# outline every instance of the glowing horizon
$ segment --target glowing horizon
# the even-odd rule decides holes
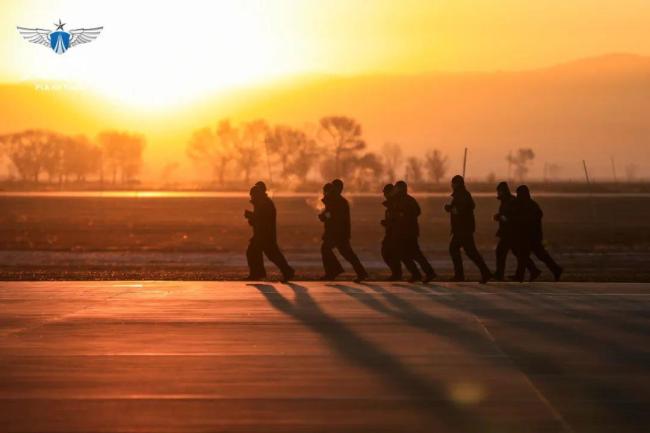
[[[191,102],[205,94],[254,85],[303,74],[333,74],[420,73],[433,70],[474,71],[525,69],[611,52],[650,53],[650,4],[640,0],[627,0],[623,2],[577,0],[569,4],[555,0],[540,5],[508,0],[498,2],[483,0],[427,1],[409,0],[398,3],[385,0],[364,1],[256,0],[202,2],[191,0],[178,4],[165,4],[151,0],[134,2],[122,0],[114,2],[67,0],[57,1],[30,0],[4,2],[0,9],[4,33],[0,43],[0,55],[11,60],[0,71],[0,81],[62,80],[88,88],[127,106],[154,110]],[[60,17],[70,28],[104,26],[103,32],[95,42],[72,49],[62,55],[46,52],[46,48],[25,42],[16,31],[16,26],[50,28]]]

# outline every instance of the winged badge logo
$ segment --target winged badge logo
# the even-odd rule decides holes
[[[54,24],[55,30],[49,30],[37,28],[28,28],[17,26],[18,30],[25,40],[36,44],[43,45],[50,48],[57,54],[63,54],[70,48],[78,45],[91,42],[97,38],[103,29],[103,27],[82,28],[73,29],[69,31],[64,30],[65,23],[59,22]]]

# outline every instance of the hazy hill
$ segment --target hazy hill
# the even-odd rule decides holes
[[[158,167],[182,153],[185,141],[191,129],[225,116],[241,119],[263,117],[273,121],[295,124],[315,123],[324,114],[346,114],[362,120],[369,143],[378,147],[386,140],[402,143],[407,153],[416,153],[430,147],[437,147],[450,154],[453,169],[459,168],[462,148],[470,147],[470,175],[481,176],[491,171],[502,175],[506,169],[504,157],[509,150],[524,146],[531,146],[539,153],[534,172],[540,174],[544,161],[562,164],[566,176],[579,176],[580,159],[587,159],[596,176],[610,176],[610,155],[615,155],[621,175],[624,165],[633,162],[647,170],[650,162],[650,57],[619,54],[586,59],[542,69],[512,72],[476,73],[433,73],[409,76],[301,77],[267,86],[215,95],[177,113],[150,115],[130,110],[123,111],[106,101],[98,102],[83,92],[38,92],[30,85],[0,86],[0,132],[38,126],[73,132],[91,133],[112,125],[141,130],[149,135],[149,174],[155,173]]]

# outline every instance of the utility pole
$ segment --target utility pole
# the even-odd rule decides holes
[[[596,217],[596,212],[595,205],[592,192],[590,177],[589,176],[586,161],[584,160],[582,161],[588,190],[592,211],[592,219],[595,223]]]
[[[464,150],[463,166],[462,175],[465,180],[466,171],[466,168],[468,151],[467,146]]]
[[[508,154],[507,160],[508,164],[508,168],[507,179],[510,183],[511,179],[511,175],[512,161],[512,150],[510,150]]]

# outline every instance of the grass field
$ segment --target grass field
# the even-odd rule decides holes
[[[242,215],[249,204],[246,197],[76,197],[2,196],[0,200],[0,278],[7,280],[18,279],[225,279],[242,277],[246,273],[244,253],[251,231]],[[545,212],[544,229],[549,250],[566,269],[565,279],[580,281],[650,281],[650,196],[580,195],[548,195],[537,198]],[[316,278],[321,274],[319,248],[322,225],[316,217],[318,196],[276,197],[280,245],[302,278]],[[388,274],[378,253],[383,232],[379,222],[383,215],[380,196],[350,196],[353,220],[353,245],[375,279],[384,277]],[[452,272],[447,250],[449,235],[448,217],[443,210],[446,196],[419,197],[423,212],[421,219],[421,244],[442,279],[450,278]],[[492,195],[477,195],[477,242],[489,265],[494,265],[495,225],[491,218],[497,207],[497,202]],[[475,270],[468,264],[468,276],[475,276]]]

